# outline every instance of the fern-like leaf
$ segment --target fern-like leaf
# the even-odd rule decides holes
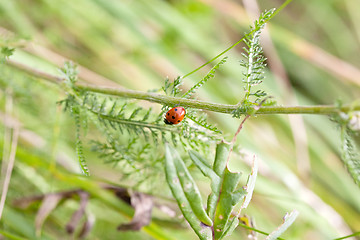
[[[78,72],[77,67],[73,62],[69,61],[67,61],[66,63],[65,61],[64,67],[60,69],[60,72],[65,80],[65,83],[71,86],[71,88],[75,88],[74,85],[77,80],[77,76]]]
[[[261,28],[260,26],[258,31],[256,31],[252,34],[244,41],[249,48],[244,48],[248,55],[246,60],[241,60],[240,65],[244,67],[245,69],[243,81],[246,84],[245,89],[245,94],[244,101],[249,101],[249,97],[252,95],[257,95],[266,96],[266,93],[263,91],[254,93],[250,92],[252,87],[258,85],[262,82],[264,71],[263,71],[266,65],[265,62],[266,58],[262,55],[263,53],[262,49],[259,42],[260,38]],[[261,96],[256,96],[259,97]]]
[[[79,164],[82,171],[86,176],[90,175],[88,167],[86,163],[85,158],[83,151],[83,146],[81,138],[81,129],[83,126],[86,132],[87,122],[85,115],[83,120],[82,117],[82,105],[84,105],[86,101],[86,98],[82,99],[80,97],[83,93],[78,90],[75,86],[77,79],[77,72],[76,65],[71,62],[66,62],[64,66],[60,71],[63,76],[65,80],[65,84],[67,89],[68,97],[67,99],[61,102],[65,103],[65,109],[68,109],[74,118],[75,122],[76,132],[76,141],[75,145],[76,151],[78,158]]]
[[[0,53],[0,63],[2,63],[6,62],[7,59],[11,56],[12,56],[15,50],[16,49],[12,48],[5,46],[6,47],[2,47]]]
[[[264,69],[266,66],[266,59],[263,55],[263,51],[260,42],[260,35],[262,30],[265,26],[266,22],[274,15],[275,9],[270,10],[265,12],[260,15],[259,19],[254,22],[254,26],[250,28],[251,32],[246,35],[244,42],[246,46],[243,48],[244,52],[242,55],[245,59],[240,61],[240,65],[245,69],[242,80],[245,84],[244,91],[245,89],[245,95],[243,100],[238,103],[239,107],[233,111],[233,117],[238,118],[244,113],[251,114],[254,107],[259,105],[268,94],[263,90],[258,90],[252,93],[252,87],[261,84],[264,78]],[[250,100],[251,96],[256,98],[254,100]]]
[[[182,83],[182,80],[180,76],[178,76],[173,82],[169,82],[171,81],[167,78],[165,80],[164,87],[163,85],[162,89],[166,95],[171,96],[176,96],[181,92],[180,87]]]
[[[211,69],[204,78],[203,78],[190,89],[184,94],[183,93],[182,98],[187,98],[191,97],[192,94],[196,92],[197,89],[204,85],[207,81],[215,76],[215,72],[219,67],[225,63],[226,63],[227,57],[225,57]]]
[[[76,128],[76,151],[78,158],[79,164],[83,173],[87,176],[89,176],[90,175],[88,167],[86,163],[84,155],[80,131],[81,131],[80,114],[79,109],[74,109],[77,107],[73,107],[73,110]]]
[[[186,117],[190,119],[198,125],[210,131],[215,133],[216,134],[222,134],[222,133],[217,127],[212,125],[208,123],[207,123],[205,115],[201,116],[198,118],[193,115],[192,115],[188,113]]]
[[[351,130],[350,130],[345,126],[347,125],[343,125],[342,130],[341,138],[342,142],[341,151],[342,149],[342,154],[341,156],[345,166],[356,184],[360,187],[360,157],[356,149],[356,146],[354,141],[351,135]]]

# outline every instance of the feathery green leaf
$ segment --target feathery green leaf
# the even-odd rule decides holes
[[[225,57],[218,63],[208,72],[206,76],[197,83],[190,89],[184,94],[183,93],[182,98],[187,98],[191,97],[192,94],[196,92],[196,90],[205,84],[209,79],[214,77],[216,69],[221,68],[219,67],[225,63],[226,63],[227,57]]]

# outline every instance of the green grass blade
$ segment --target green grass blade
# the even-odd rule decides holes
[[[225,167],[226,169],[227,160],[229,153],[230,145],[224,142],[221,142],[221,143],[217,145],[216,152],[216,154],[213,168],[215,172],[216,172],[218,176],[222,177],[224,173]]]

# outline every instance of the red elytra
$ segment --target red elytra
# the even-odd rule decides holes
[[[166,113],[166,116],[164,120],[165,123],[168,124],[173,125],[171,124],[176,124],[180,123],[183,119],[186,113],[185,109],[182,107],[175,107],[171,109]]]

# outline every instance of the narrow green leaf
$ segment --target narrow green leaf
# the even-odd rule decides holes
[[[238,184],[240,180],[241,173],[232,173],[226,168],[224,174],[220,192],[220,194],[215,213],[214,224],[215,239],[220,239],[224,237],[227,228],[229,227],[230,223],[229,219],[234,207],[235,207],[244,196],[246,192],[243,188],[236,190]]]
[[[228,225],[225,229],[223,234],[221,238],[231,235],[232,233],[236,228],[239,224],[239,220],[238,217],[233,217],[230,224],[228,224]]]
[[[290,214],[286,214],[284,217],[283,223],[275,230],[267,236],[265,240],[274,240],[278,238],[282,233],[286,231],[289,226],[294,222],[297,217],[299,213],[297,210],[293,210]]]
[[[226,169],[227,160],[229,153],[230,148],[230,144],[223,142],[222,142],[218,144],[216,150],[216,154],[213,168],[217,175],[221,177],[224,173],[225,167]]]
[[[257,178],[258,166],[257,158],[254,156],[252,171],[248,178],[247,183],[245,187],[246,192],[247,192],[243,203],[241,207],[241,209],[247,208],[251,200],[255,186],[256,178]]]
[[[207,225],[211,227],[213,223],[206,213],[202,205],[202,200],[200,192],[198,189],[196,184],[186,167],[182,160],[178,154],[175,149],[170,148],[170,146],[167,146],[167,153],[166,157],[168,157],[169,151],[172,151],[173,161],[175,167],[177,172],[178,178],[180,180],[181,186],[184,192],[186,197],[189,201],[195,215],[197,215],[198,219]]]
[[[189,153],[189,155],[194,164],[197,166],[204,175],[205,176],[211,178],[209,179],[219,178],[219,176],[214,172],[212,168],[205,159],[196,152],[192,150],[190,150]]]
[[[216,152],[216,154],[214,163],[213,168],[214,171],[218,177],[216,177],[212,178],[211,187],[212,193],[209,195],[207,205],[207,209],[208,215],[212,218],[210,219],[214,219],[215,212],[216,206],[217,205],[220,193],[221,185],[221,179],[223,175],[225,168],[226,168],[227,160],[230,148],[230,145],[226,143],[222,142],[217,145]]]
[[[13,240],[25,240],[28,238],[25,238],[18,236],[6,231],[0,230],[0,234],[8,239]]]
[[[230,144],[222,142],[217,145],[215,160],[212,169],[205,159],[195,152],[189,150],[189,155],[196,166],[201,170],[203,174],[211,179],[211,187],[212,193],[209,195],[207,205],[207,212],[211,219],[214,219],[214,235],[215,239],[220,239],[227,235],[231,234],[238,224],[239,222],[236,217],[230,219],[230,215],[234,208],[240,201],[246,193],[244,189],[237,189],[238,184],[242,173],[233,173],[228,170],[227,164],[230,148]]]
[[[166,148],[165,165],[166,180],[185,218],[189,223],[201,240],[202,239],[211,239],[212,235],[211,228],[207,226],[213,226],[211,219],[207,215],[203,207],[200,193],[195,183],[182,160],[175,149],[166,144],[165,147]]]

